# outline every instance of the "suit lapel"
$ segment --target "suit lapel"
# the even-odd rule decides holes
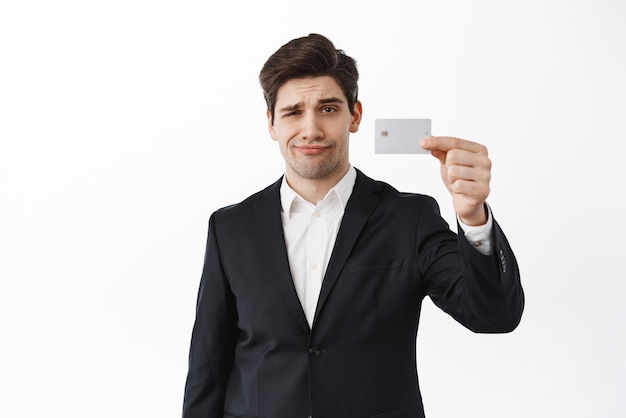
[[[317,319],[349,256],[363,228],[380,199],[380,197],[375,191],[379,188],[376,183],[357,170],[357,177],[353,191],[347,204],[338,234],[322,285],[316,309],[314,324]]]
[[[284,300],[307,336],[309,335],[310,329],[294,286],[289,265],[282,224],[280,200],[280,189],[281,179],[261,193],[262,198],[257,201],[255,205],[255,212],[258,225],[262,234],[262,243],[268,251],[268,256],[274,266],[276,274],[271,276],[271,278],[282,294]]]

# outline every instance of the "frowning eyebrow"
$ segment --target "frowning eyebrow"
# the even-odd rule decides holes
[[[319,99],[318,103],[319,105],[334,104],[343,104],[345,101],[337,97],[331,97],[327,98]],[[286,113],[300,109],[304,106],[304,102],[299,102],[292,105],[290,105],[280,108],[279,111],[281,113]]]

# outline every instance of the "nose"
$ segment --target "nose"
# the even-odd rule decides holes
[[[320,139],[324,136],[322,127],[317,115],[312,112],[307,114],[302,118],[302,122],[300,135],[303,140],[312,141]]]

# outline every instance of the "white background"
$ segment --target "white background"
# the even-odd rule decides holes
[[[266,58],[286,41],[315,31],[326,35],[358,61],[365,121],[351,140],[351,162],[368,174],[406,191],[424,192],[436,197],[448,222],[454,222],[450,200],[440,180],[437,160],[427,156],[383,156],[373,154],[374,118],[432,117],[434,133],[471,139],[488,145],[493,163],[491,204],[520,261],[527,302],[522,324],[512,335],[473,335],[425,301],[418,341],[420,380],[428,417],[626,417],[624,222],[625,107],[626,3],[617,0],[467,1],[462,0],[305,2],[269,1],[23,1],[0,0],[0,417],[174,417],[180,415],[188,349],[210,212],[240,200],[280,177],[284,162],[266,130],[265,107],[256,77]]]

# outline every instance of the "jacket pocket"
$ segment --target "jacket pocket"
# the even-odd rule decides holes
[[[363,261],[354,261],[346,263],[346,273],[356,273],[364,271],[381,270],[387,270],[399,268],[402,266],[404,257],[398,256],[399,257],[385,258],[374,258],[369,260]]]
[[[258,418],[256,417],[245,415],[232,414],[226,411],[224,411],[224,418]]]
[[[388,412],[382,414],[378,414],[370,416],[370,418],[424,418],[423,411],[420,404],[416,404],[411,406]]]

